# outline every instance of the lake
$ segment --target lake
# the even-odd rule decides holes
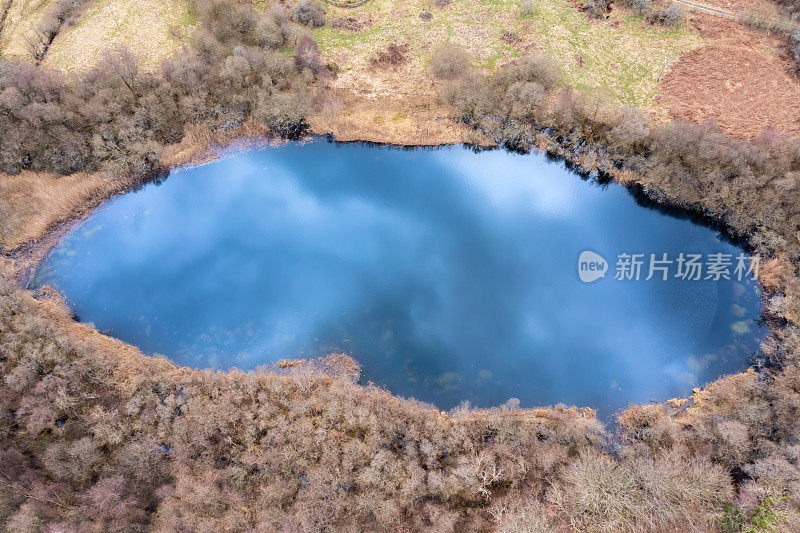
[[[539,154],[519,155],[497,150],[477,153],[461,147],[410,150],[317,140],[233,153],[207,165],[173,171],[167,180],[111,200],[65,238],[36,272],[31,286],[52,285],[64,295],[79,319],[144,350],[196,368],[250,369],[285,358],[314,357],[336,352],[350,354],[363,366],[362,379],[448,410],[465,400],[482,408],[517,398],[523,407],[559,404],[595,407],[603,417],[630,404],[690,395],[692,388],[746,368],[766,330],[759,322],[760,296],[740,250],[709,229],[637,204],[624,187],[586,180]]]

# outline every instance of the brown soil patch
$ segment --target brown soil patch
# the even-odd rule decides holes
[[[330,20],[330,26],[335,29],[357,32],[367,27],[372,25],[372,18],[363,18],[351,16],[346,16],[344,17],[337,17]]]
[[[693,21],[708,45],[682,54],[680,60],[672,66],[664,77],[656,103],[666,109],[669,117],[696,122],[713,119],[725,133],[738,138],[751,138],[757,136],[767,127],[774,127],[791,134],[800,134],[800,81],[789,72],[792,63],[785,53],[785,44],[781,37],[753,30],[739,23],[710,15],[693,15]]]
[[[371,66],[379,68],[393,67],[404,63],[407,59],[407,55],[411,49],[407,43],[399,45],[395,43],[390,43],[385,50],[379,50],[371,59]]]

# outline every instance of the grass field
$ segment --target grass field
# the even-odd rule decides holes
[[[532,10],[522,17],[519,0],[452,0],[448,5],[434,0],[372,0],[355,10],[326,5],[328,25],[312,31],[326,60],[340,66],[338,79],[327,81],[339,101],[321,124],[312,118],[322,132],[332,129],[345,139],[362,136],[363,124],[370,124],[370,138],[412,143],[449,142],[461,135],[440,128],[441,110],[436,110],[437,85],[426,71],[435,48],[448,41],[466,48],[476,66],[488,72],[521,54],[543,52],[555,57],[563,68],[567,84],[611,105],[624,104],[642,108],[658,120],[677,118],[698,122],[713,117],[726,133],[746,139],[758,134],[766,125],[775,125],[790,133],[800,132],[800,121],[784,110],[800,106],[800,88],[789,71],[792,62],[784,56],[785,39],[712,15],[691,14],[679,30],[651,25],[616,3],[608,19],[592,21],[578,8],[584,0],[534,0]],[[144,68],[154,68],[189,39],[195,22],[190,0],[91,0],[76,24],[61,31],[52,44],[43,64],[69,71],[85,70],[95,64],[107,47],[123,42],[133,50]],[[54,4],[54,0],[12,0],[0,41],[0,53],[6,57],[30,60],[26,37]],[[408,46],[405,63],[376,66],[371,59],[392,42]],[[352,16],[359,31],[334,28],[331,20]],[[300,0],[290,0],[286,6],[289,10]],[[436,121],[426,130],[422,121]],[[294,49],[289,45],[284,51],[290,55]],[[714,0],[727,5],[728,0]]]
[[[189,33],[189,27],[194,24],[189,0],[95,0],[89,4],[76,24],[61,31],[54,39],[43,64],[69,71],[84,70],[96,64],[106,48],[121,43],[127,45],[139,59],[144,68],[154,68],[177,50]],[[52,0],[14,0],[7,21],[0,43],[0,50],[5,56],[23,59],[29,59],[25,38],[51,6]]]
[[[25,38],[30,32],[32,27],[40,21],[55,2],[51,0],[13,0],[10,5],[0,39],[0,52],[6,57],[17,59],[29,59],[29,47]]]
[[[66,70],[81,70],[93,66],[110,43],[123,43],[131,49],[145,68],[155,68],[166,58],[170,56],[180,47],[182,40],[188,36],[187,26],[194,23],[189,7],[189,2],[185,0],[98,0],[90,5],[76,25],[60,33],[55,39],[44,64]]]
[[[648,107],[657,93],[657,82],[665,63],[677,60],[680,53],[700,46],[703,40],[690,29],[667,29],[651,25],[624,9],[615,9],[608,20],[593,22],[566,0],[538,0],[532,14],[522,17],[517,0],[454,0],[447,6],[438,9],[431,0],[413,0],[401,3],[390,0],[374,0],[359,8],[347,9],[328,6],[328,18],[352,16],[366,23],[366,27],[358,32],[334,29],[328,25],[313,32],[324,53],[339,64],[345,75],[355,75],[370,65],[366,59],[391,42],[409,43],[411,71],[421,72],[430,61],[430,55],[440,43],[449,42],[466,47],[477,66],[489,71],[522,53],[540,51],[553,55],[563,65],[568,84],[620,103]],[[432,19],[424,20],[418,15],[426,10],[432,14]],[[408,80],[409,71],[401,75]]]
[[[393,0],[373,0],[360,8],[346,9],[328,6],[328,20],[352,15],[367,24],[358,32],[334,29],[329,25],[313,31],[325,55],[342,67],[344,85],[376,92],[404,94],[416,92],[425,81],[424,71],[435,48],[444,42],[456,43],[466,48],[478,66],[488,71],[525,52],[543,51],[556,57],[563,66],[569,84],[615,102],[645,107],[651,106],[665,61],[675,61],[680,53],[701,46],[702,40],[688,29],[671,30],[652,26],[625,10],[615,9],[608,21],[593,22],[566,0],[538,0],[532,14],[521,17],[518,0],[454,0],[443,8],[437,8],[432,0],[397,2]],[[89,5],[76,25],[65,29],[55,38],[44,64],[67,70],[83,70],[95,64],[106,47],[121,41],[132,49],[145,67],[154,67],[178,48],[194,23],[188,0],[96,0]],[[27,56],[26,35],[52,4],[52,0],[14,0],[0,43],[0,49],[5,56],[23,58]],[[382,77],[371,72],[369,58],[390,42],[410,44],[409,63],[394,81],[391,74]],[[425,10],[433,16],[429,21],[419,17]]]

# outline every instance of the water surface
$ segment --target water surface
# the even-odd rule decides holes
[[[525,406],[561,403],[593,406],[605,415],[629,404],[691,394],[691,388],[744,368],[764,330],[757,324],[759,298],[753,281],[661,279],[622,281],[614,279],[617,254],[741,253],[707,228],[639,206],[622,187],[588,182],[538,154],[524,156],[498,151],[475,153],[459,147],[414,151],[358,145],[335,145],[319,141],[253,150],[194,169],[175,171],[162,185],[151,185],[110,202],[67,238],[38,271],[33,283],[54,285],[65,295],[80,319],[143,349],[194,367],[249,369],[287,357],[313,357],[337,351],[353,355],[363,366],[363,378],[446,409],[467,400],[478,406],[498,405],[515,396]],[[581,251],[592,250],[609,260],[607,277],[591,283],[580,282],[577,261]]]

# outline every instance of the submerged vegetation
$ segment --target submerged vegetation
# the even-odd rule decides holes
[[[457,409],[449,413],[355,384],[346,358],[330,358],[329,365],[349,368],[345,378],[301,364],[284,373],[217,373],[177,369],[74,322],[63,305],[20,290],[4,257],[0,303],[0,521],[7,531],[257,530],[264,531],[387,530],[611,531],[718,530],[725,531],[798,530],[800,519],[800,141],[769,130],[750,143],[726,138],[711,124],[653,124],[638,110],[609,108],[566,87],[559,67],[544,55],[523,56],[485,76],[449,46],[438,51],[430,67],[441,81],[443,96],[474,131],[516,150],[545,149],[587,170],[604,172],[652,201],[691,212],[742,239],[765,259],[760,278],[767,296],[767,314],[775,329],[753,370],[712,383],[686,403],[632,407],[620,415],[618,432],[611,436],[588,409],[521,410],[512,404],[492,410]],[[78,77],[30,64],[0,61],[0,162],[3,172],[44,171],[62,174],[101,170],[111,179],[136,180],[161,169],[166,148],[184,141],[193,127],[216,132],[298,135],[303,132],[314,79],[328,72],[316,46],[278,5],[265,10],[227,0],[202,0],[195,5],[200,27],[192,45],[155,72],[142,71],[125,48],[113,49],[96,68]],[[1,198],[3,235],[15,233],[15,207]],[[313,27],[320,21],[318,5],[308,2],[293,15]]]

